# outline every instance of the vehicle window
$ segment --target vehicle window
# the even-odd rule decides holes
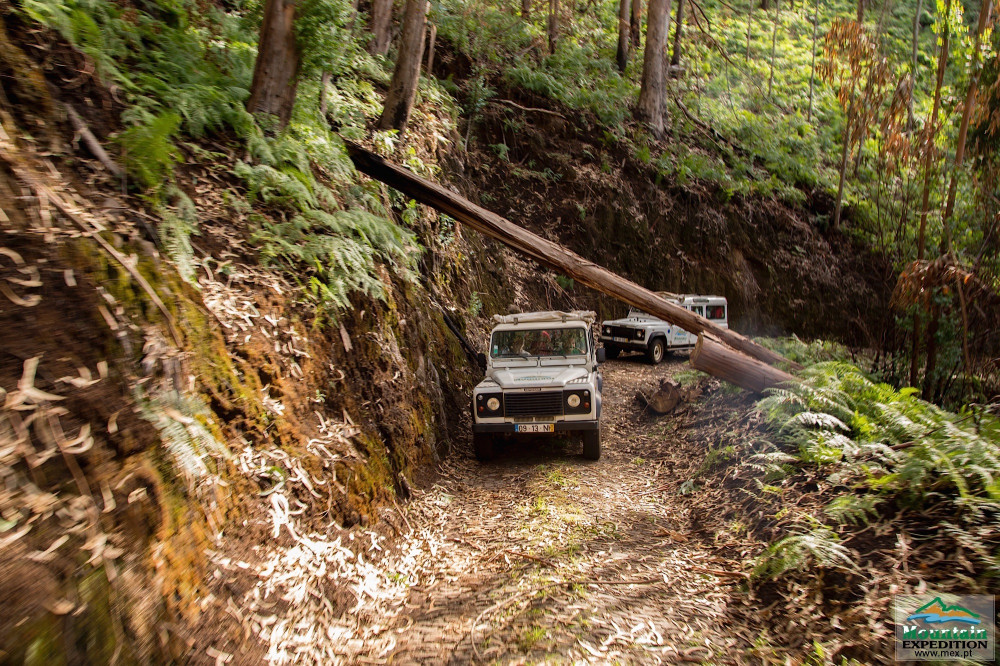
[[[693,306],[692,311],[696,314],[700,316],[704,316],[704,307],[702,306]]]
[[[717,319],[721,320],[726,318],[726,309],[724,305],[715,305],[707,307],[708,315],[707,315],[709,319]]]
[[[542,356],[578,356],[587,354],[587,330],[583,328],[555,329],[537,329],[510,331],[498,331],[493,334],[491,345],[491,357],[496,358],[508,358]]]

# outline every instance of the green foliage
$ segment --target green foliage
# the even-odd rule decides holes
[[[194,204],[188,196],[176,187],[171,187],[171,196],[176,200],[173,207],[160,207],[159,212],[161,220],[158,230],[165,253],[174,264],[182,278],[190,283],[195,284],[195,269],[194,254],[190,239],[191,235],[197,233],[198,223],[197,213]]]
[[[129,106],[122,118],[128,127],[117,137],[126,171],[161,216],[160,235],[166,252],[186,280],[193,280],[194,266],[190,235],[197,230],[197,213],[190,199],[173,184],[173,167],[182,157],[176,142],[184,135],[196,139],[225,132],[243,144],[245,157],[232,170],[245,183],[248,200],[289,221],[263,223],[255,238],[261,249],[262,261],[279,266],[298,277],[304,274],[303,287],[326,307],[347,307],[349,293],[355,289],[378,297],[385,291],[376,266],[384,262],[408,280],[418,248],[411,235],[389,221],[380,197],[361,186],[341,140],[318,111],[318,72],[330,71],[336,84],[327,85],[328,116],[363,134],[369,118],[381,111],[381,97],[373,85],[389,82],[382,61],[371,59],[349,27],[357,21],[351,3],[345,0],[309,0],[299,7],[296,28],[303,60],[297,103],[289,127],[279,133],[261,125],[245,109],[256,53],[256,36],[263,4],[252,0],[239,12],[229,14],[185,0],[160,0],[127,10],[107,0],[28,0],[23,11],[31,18],[53,28],[94,60],[102,77],[122,90]],[[441,102],[440,88],[424,86],[424,94]]]
[[[330,213],[319,210],[307,210],[295,216],[289,222],[265,222],[252,238],[258,246],[263,264],[283,266],[293,273],[305,266],[307,273],[304,282],[310,294],[322,304],[334,307],[346,308],[350,306],[348,296],[357,290],[375,298],[384,298],[385,286],[376,276],[375,259],[380,259],[395,267],[403,277],[410,277],[417,249],[414,235],[385,219],[360,210],[338,211]]]
[[[156,116],[137,112],[142,119],[120,134],[118,140],[122,148],[126,171],[146,189],[158,191],[172,175],[173,167],[177,160],[177,149],[173,142],[181,120],[180,115],[174,112],[164,112]]]
[[[972,413],[959,417],[917,398],[913,388],[897,390],[886,384],[874,383],[857,368],[841,361],[816,364],[802,372],[802,382],[771,391],[757,404],[770,426],[773,438],[787,456],[798,463],[818,467],[828,472],[831,484],[852,486],[854,493],[834,499],[825,512],[839,522],[863,522],[875,515],[877,506],[888,503],[916,510],[945,509],[955,522],[955,532],[980,545],[984,565],[998,567],[998,555],[977,538],[979,524],[993,520],[1000,510],[1000,424],[990,416]]]
[[[754,579],[771,579],[776,578],[789,571],[802,570],[812,566],[817,566],[851,571],[856,568],[849,552],[840,542],[836,534],[827,528],[820,526],[806,533],[787,536],[771,545],[759,558],[751,574]]]
[[[205,462],[209,455],[227,459],[230,455],[224,444],[218,440],[208,427],[214,416],[207,404],[199,396],[183,394],[175,391],[168,391],[151,398],[136,397],[141,409],[140,415],[155,426],[159,433],[164,447],[177,468],[191,481],[209,474],[210,469]]]

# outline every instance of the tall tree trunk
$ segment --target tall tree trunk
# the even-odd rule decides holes
[[[527,20],[530,19],[531,13],[532,4],[532,0],[521,0],[521,17]]]
[[[395,129],[402,133],[405,129],[416,93],[422,59],[424,44],[424,35],[428,0],[407,0],[404,11],[403,28],[399,46],[399,52],[387,95],[383,112],[379,120],[378,127],[383,130]]]
[[[391,42],[391,32],[393,0],[372,0],[372,39],[369,45],[369,52],[373,55],[387,55]]]
[[[289,123],[294,105],[300,64],[300,57],[294,27],[296,12],[296,0],[266,0],[257,55],[247,108],[253,114],[262,113],[276,116],[283,129]]]
[[[931,115],[925,128],[924,145],[924,179],[921,198],[920,221],[918,234],[917,260],[924,259],[926,240],[926,222],[929,209],[929,200],[931,184],[933,155],[938,113],[940,108],[942,87],[949,56],[950,34],[948,22],[944,21],[942,34],[939,43],[938,60],[935,89]],[[944,16],[950,16],[952,0],[946,0]]]
[[[666,43],[669,27],[671,0],[651,0],[649,6],[643,69],[640,92],[637,109],[637,115],[649,124],[654,134],[658,137],[662,136],[664,128],[665,96]]]
[[[436,39],[437,31],[436,24],[431,23],[428,29],[427,48],[426,69],[425,69],[427,76],[431,76],[433,68],[435,52]]]
[[[756,0],[749,0],[748,4],[747,21],[747,35],[746,58],[749,62],[750,57],[751,41],[751,34],[753,10]]]
[[[857,21],[859,24],[863,24],[865,9],[865,0],[858,0],[857,11]]]
[[[852,88],[845,121],[844,137],[839,170],[839,179],[834,218],[833,225],[833,230],[839,230],[841,220],[843,196],[848,159],[852,133],[852,126],[854,122],[855,106],[856,84],[852,84]]]
[[[938,49],[938,61],[935,88],[931,114],[924,131],[924,178],[921,197],[920,220],[918,232],[917,259],[922,260],[925,254],[926,240],[926,223],[928,211],[931,182],[931,169],[934,151],[934,140],[941,99],[941,91],[949,54],[950,31],[946,20],[945,22]],[[913,318],[913,337],[911,349],[910,383],[915,386],[918,372],[920,351],[920,335],[921,321],[918,312]],[[932,341],[936,334],[937,322],[935,317],[930,321],[927,339]],[[933,371],[933,361],[932,356],[937,350],[928,347],[928,364]],[[951,0],[946,0],[944,16],[950,16]],[[925,390],[927,386],[927,369],[925,369]]]
[[[776,1],[774,4],[775,6],[772,37],[772,48],[770,60],[770,70],[768,84],[768,97],[772,97],[776,50],[776,37],[778,29],[778,23],[780,6],[780,2]]]
[[[630,19],[630,26],[631,52],[636,54],[641,46],[641,27],[643,7],[642,0],[632,0],[631,4]]]
[[[549,0],[548,27],[548,45],[550,54],[554,54],[557,46],[559,27],[559,0]]]
[[[681,46],[684,0],[678,0],[675,23],[675,28],[673,44],[673,50],[671,60],[671,67],[679,67],[681,54],[680,50]]]
[[[908,102],[908,122],[907,127],[912,130],[914,126],[914,120],[913,107],[914,95],[917,82],[918,62],[918,45],[920,22],[920,17],[922,12],[923,0],[918,0],[916,11],[914,15],[912,34],[911,78],[910,87],[910,92]]]
[[[618,44],[617,48],[616,61],[619,70],[624,72],[627,66],[629,56],[631,36],[630,35],[630,15],[632,4],[631,0],[620,0],[619,7]]]
[[[815,0],[815,5],[813,21],[812,48],[811,69],[809,91],[809,100],[807,118],[807,122],[811,122],[811,115],[813,110],[814,96],[814,90],[816,55],[816,46],[818,26],[819,0]]]
[[[970,77],[958,135],[954,162],[952,166],[952,175],[945,208],[942,219],[941,254],[947,254],[951,249],[950,219],[953,214],[958,182],[964,160],[966,142],[970,121],[975,104],[981,72],[980,61],[980,49],[981,39],[989,22],[992,6],[992,0],[983,0],[981,7],[970,67]]]

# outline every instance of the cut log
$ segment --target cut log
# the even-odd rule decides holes
[[[703,334],[699,334],[696,346],[690,357],[690,363],[693,368],[708,373],[744,388],[758,393],[767,388],[784,383],[797,381],[795,377],[781,370],[738,352]]]
[[[584,285],[613,297],[693,333],[710,333],[725,344],[767,364],[784,363],[794,369],[802,369],[798,365],[731,330],[721,328],[708,320],[586,259],[558,244],[543,238],[494,213],[474,204],[465,198],[388,161],[352,142],[344,140],[349,156],[358,170],[396,189],[421,203],[432,207],[550,268],[558,271]]]

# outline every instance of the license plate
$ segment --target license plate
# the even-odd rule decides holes
[[[618,342],[627,342],[629,338],[621,337],[613,337],[613,341]]]
[[[521,433],[539,433],[554,432],[554,424],[518,424],[516,427],[516,432]]]

